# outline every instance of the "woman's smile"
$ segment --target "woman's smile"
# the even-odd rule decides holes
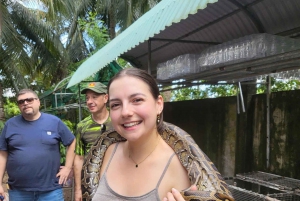
[[[138,121],[134,122],[123,124],[123,127],[128,128],[135,126],[141,123],[143,121]]]

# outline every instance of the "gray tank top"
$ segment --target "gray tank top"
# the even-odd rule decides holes
[[[139,196],[130,197],[121,195],[117,193],[112,189],[110,187],[108,184],[106,177],[106,173],[109,166],[115,153],[118,146],[118,143],[117,143],[107,166],[104,173],[101,178],[99,182],[98,188],[92,200],[93,201],[102,201],[106,200],[115,201],[153,201],[155,200],[160,201],[160,198],[158,194],[158,188],[172,159],[175,154],[175,153],[172,154],[168,161],[167,165],[166,165],[162,174],[155,188],[149,192],[143,195]]]

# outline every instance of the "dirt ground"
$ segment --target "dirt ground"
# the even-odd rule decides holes
[[[72,193],[73,195],[72,188],[72,181],[70,182],[71,184],[71,186],[67,187],[65,187],[63,188],[64,196],[65,201],[73,201],[72,198]],[[2,182],[2,186],[3,186],[5,191],[7,191],[6,186],[7,181],[8,177],[6,173],[5,174]]]

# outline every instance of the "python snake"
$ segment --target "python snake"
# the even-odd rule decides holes
[[[171,148],[173,148],[181,163],[187,171],[191,183],[196,185],[198,190],[196,191],[189,191],[189,190],[180,192],[186,201],[235,201],[227,187],[226,183],[214,165],[211,161],[195,142],[190,135],[180,128],[170,123],[164,122],[164,128],[162,133],[160,133],[161,136]],[[89,153],[86,157],[83,167],[82,176],[82,197],[83,201],[91,201],[97,189],[100,178],[100,170],[106,150],[111,144],[127,140],[113,130],[110,130],[103,133],[91,148]]]

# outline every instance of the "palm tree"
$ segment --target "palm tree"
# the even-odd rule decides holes
[[[2,0],[0,4],[0,74],[2,78],[0,81],[0,96],[2,97],[3,91],[3,87],[7,88],[11,88],[13,92],[17,92],[22,88],[34,88],[30,83],[35,82],[42,85],[44,89],[50,88],[53,84],[58,82],[70,74],[67,67],[70,63],[80,61],[87,56],[87,50],[82,39],[82,35],[79,29],[72,35],[71,39],[67,45],[62,42],[61,37],[64,33],[68,33],[72,10],[73,1],[55,1],[55,4],[51,4],[51,1],[44,1],[44,4],[36,9],[27,8],[23,1],[13,0]],[[4,116],[1,109],[2,102],[0,104],[0,117]],[[37,4],[37,2],[28,0],[27,3],[32,3]]]
[[[115,38],[116,34],[116,30],[123,31],[135,21],[159,2],[162,0],[83,0],[78,4],[77,15],[78,17],[80,13],[82,14],[84,10],[86,11],[97,12],[99,15],[99,19],[103,20],[109,32],[110,38],[111,39]],[[76,27],[76,23],[74,21],[72,28]]]
[[[16,92],[21,88],[29,87],[28,81],[23,76],[27,75],[34,80],[38,76],[46,85],[44,78],[48,82],[48,86],[58,82],[69,74],[67,66],[71,63],[80,61],[87,56],[89,52],[83,40],[82,31],[77,27],[70,29],[74,22],[77,22],[78,16],[76,5],[75,1],[54,1],[50,0],[40,1],[44,4],[36,9],[31,9],[27,7],[20,1],[7,1],[0,2],[0,19],[1,31],[0,62],[1,74],[11,80],[16,80],[10,83]],[[68,40],[64,43],[61,37],[65,35]],[[36,2],[33,0],[29,0],[26,2]]]
[[[84,19],[88,18],[90,12],[98,12],[98,19],[102,19],[105,25],[109,28],[110,38],[114,38],[116,34],[116,29],[123,30],[156,4],[160,0],[61,0],[57,1],[51,0],[29,0],[25,1],[17,0],[2,0],[0,3],[0,72],[1,78],[0,85],[5,88],[10,87],[16,93],[22,88],[32,87],[30,83],[35,82],[39,85],[44,86],[38,88],[39,90],[48,89],[53,85],[69,75],[70,73],[68,65],[81,61],[88,56],[93,50],[84,40],[84,32],[78,24],[78,19]],[[26,4],[36,5],[35,9],[26,6]],[[0,97],[4,91],[0,89]],[[0,118],[1,116],[1,107],[0,109]],[[61,40],[64,36],[65,40]]]

